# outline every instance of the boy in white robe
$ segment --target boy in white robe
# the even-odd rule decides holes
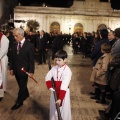
[[[57,65],[52,68],[47,74],[45,78],[46,80],[46,84],[48,89],[52,91],[51,93],[50,104],[50,120],[58,120],[56,108],[55,104],[59,104],[60,108],[60,112],[61,114],[62,120],[72,120],[71,114],[70,99],[70,93],[69,86],[72,74],[71,70],[70,69],[66,64],[67,55],[66,51],[62,50],[60,50],[55,54],[56,62]],[[57,95],[57,99],[59,100],[55,101],[53,92],[54,90],[52,86],[51,78],[53,77],[55,84],[55,88]]]

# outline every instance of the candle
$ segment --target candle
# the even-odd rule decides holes
[[[26,73],[26,72],[23,67],[21,70]]]
[[[37,83],[39,83],[29,74],[31,73],[28,73],[24,68],[20,69],[24,72]]]

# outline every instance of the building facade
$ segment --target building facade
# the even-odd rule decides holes
[[[77,31],[80,32],[90,32],[95,31],[102,28],[109,27],[114,30],[115,28],[120,27],[120,11],[114,11],[111,7],[110,3],[108,2],[99,2],[99,0],[88,0],[84,1],[74,1],[74,5],[69,8],[59,8],[51,7],[43,6],[45,7],[23,6],[16,6],[16,8],[14,10],[14,16],[15,24],[14,22],[15,27],[19,27],[22,26],[25,30],[27,29],[26,25],[28,20],[34,20],[38,21],[40,25],[39,30],[43,30],[47,32],[56,32],[69,33],[73,34],[72,33]],[[26,22],[21,22],[24,21]]]

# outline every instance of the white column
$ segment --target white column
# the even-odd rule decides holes
[[[43,15],[43,21],[42,19],[43,24],[42,31],[43,29],[46,33],[47,27],[46,15]]]
[[[42,14],[40,14],[39,18],[40,26],[39,31],[44,30],[44,18]]]

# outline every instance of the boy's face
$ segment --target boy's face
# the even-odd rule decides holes
[[[56,64],[60,67],[62,67],[66,62],[66,57],[64,60],[61,58],[56,58]]]

